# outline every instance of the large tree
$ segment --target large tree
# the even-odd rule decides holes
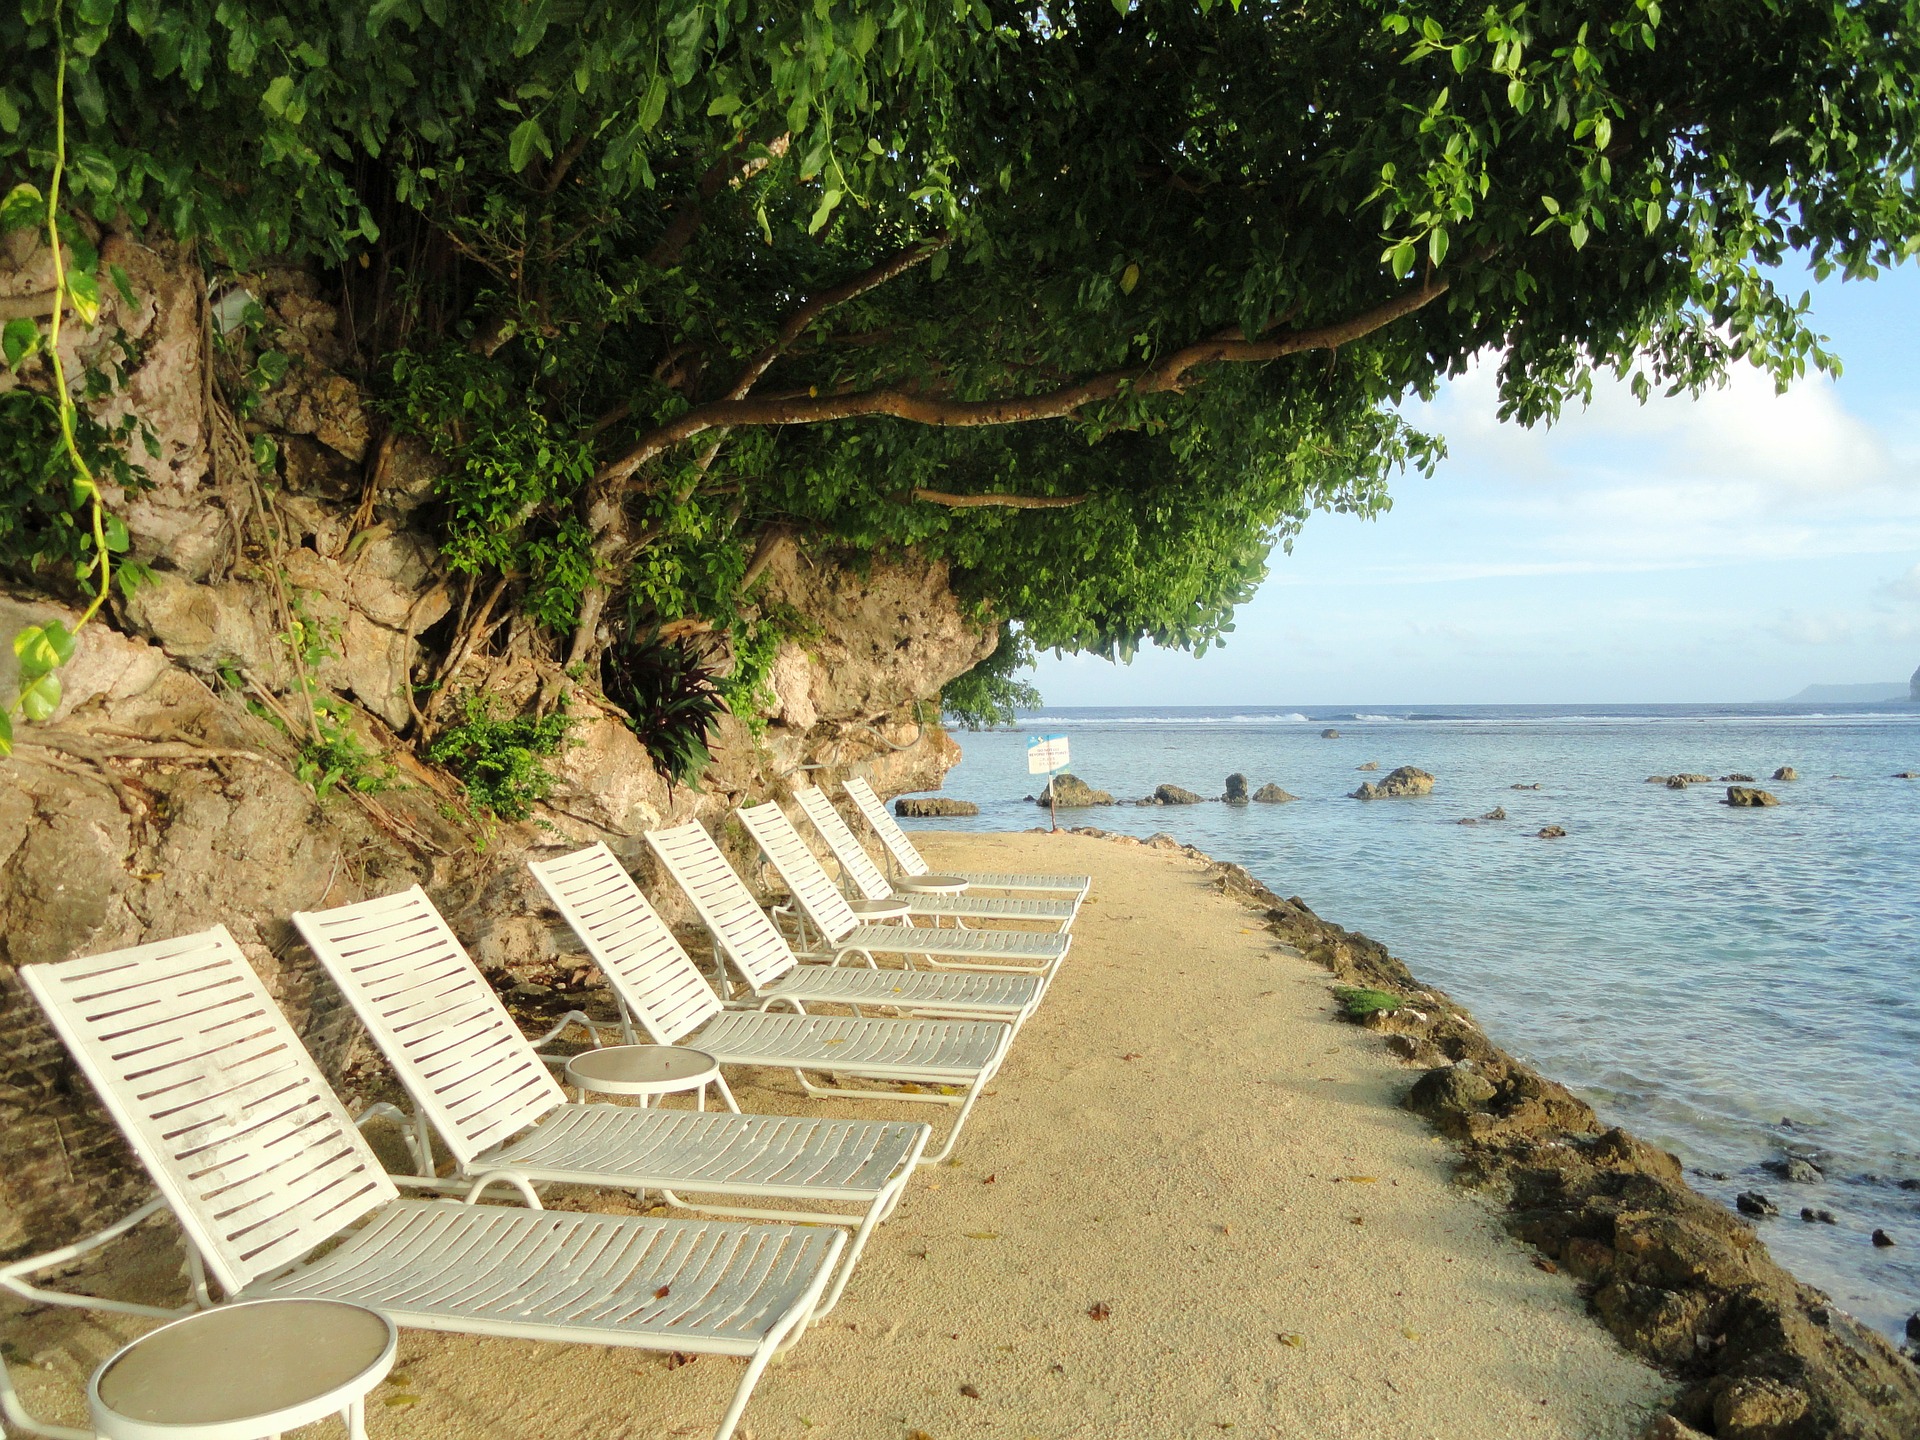
[[[1432,465],[1438,442],[1407,429],[1397,406],[1483,354],[1499,356],[1506,412],[1545,421],[1605,368],[1657,389],[1701,387],[1748,360],[1785,381],[1828,359],[1775,275],[1797,253],[1818,272],[1867,276],[1913,249],[1920,6],[1910,0],[1720,0],[1666,10],[1655,0],[1394,3],[1384,0],[1012,4],[1002,0],[642,0],[75,0],[66,18],[74,198],[103,222],[157,227],[198,242],[211,266],[293,254],[335,267],[369,383],[451,463],[442,498],[448,562],[476,577],[502,575],[575,663],[631,629],[759,631],[750,586],[774,546],[808,536],[861,549],[914,544],[950,558],[966,594],[1037,644],[1123,653],[1142,641],[1204,647],[1263,574],[1268,552],[1317,507],[1378,510],[1397,467]],[[35,181],[49,153],[55,12],[49,0],[18,0],[0,15],[0,182]]]

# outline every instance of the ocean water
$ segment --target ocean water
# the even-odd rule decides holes
[[[1046,811],[1022,800],[1045,782],[1026,773],[1025,745],[1038,732],[1069,736],[1074,774],[1126,800],[1167,781],[1216,797],[1233,771],[1302,797],[1288,805],[1109,808],[1062,812],[1062,820],[1146,836],[1159,830],[1246,867],[1281,894],[1301,896],[1318,914],[1383,941],[1419,975],[1470,1007],[1499,1044],[1585,1096],[1603,1116],[1680,1155],[1697,1187],[1730,1203],[1738,1191],[1757,1188],[1779,1204],[1782,1217],[1757,1222],[1776,1258],[1863,1320],[1894,1336],[1920,1304],[1920,782],[1890,778],[1920,765],[1920,705],[1489,707],[1055,709],[1024,719],[1018,731],[959,734],[966,755],[943,792],[980,803],[979,819],[907,823],[1003,830],[1047,823]],[[1350,800],[1364,762],[1419,766],[1438,777],[1432,797],[1367,803]],[[1645,778],[1677,772],[1753,774],[1782,801],[1776,809],[1729,809],[1721,783],[1674,792]],[[1790,1153],[1812,1159],[1827,1175],[1822,1184],[1788,1184],[1762,1167]],[[1832,1210],[1837,1225],[1802,1222],[1802,1206]],[[1508,821],[1460,826],[1500,805]],[[1782,764],[1799,770],[1794,784],[1766,780]],[[1566,827],[1564,840],[1533,838],[1548,823]],[[1897,1239],[1893,1249],[1871,1244],[1875,1227]]]

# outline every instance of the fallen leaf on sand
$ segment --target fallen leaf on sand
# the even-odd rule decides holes
[[[1131,1061],[1142,1057],[1140,1052],[1128,1052],[1119,1057],[1124,1061]]]
[[[991,1174],[982,1180],[981,1184],[992,1184],[996,1183],[997,1178],[997,1174]]]
[[[694,1363],[698,1358],[697,1354],[676,1351],[668,1353],[664,1363],[666,1368],[670,1370]]]
[[[959,1388],[959,1393],[964,1397],[977,1400],[981,1398],[980,1393],[976,1387],[970,1383],[964,1383]]]
[[[1281,1344],[1295,1348],[1303,1347],[1305,1342],[1302,1335],[1295,1333],[1280,1333],[1277,1338]]]
[[[1350,1223],[1356,1225],[1364,1225],[1364,1217],[1360,1216],[1354,1216],[1350,1218]]]
[[[418,1403],[420,1397],[409,1394],[399,1394],[385,1397],[383,1404],[390,1408],[401,1408],[413,1406]]]
[[[906,1435],[906,1440],[933,1440],[933,1438],[927,1431],[916,1429]]]
[[[1535,1257],[1532,1262],[1535,1267],[1549,1274],[1559,1274],[1559,1266],[1552,1261],[1543,1257]]]
[[[977,1240],[997,1240],[1001,1237],[999,1232],[981,1231],[983,1232],[964,1232],[966,1238]]]
[[[1337,1178],[1348,1183],[1357,1183],[1370,1184],[1377,1183],[1377,1177],[1369,1175],[1348,1175]]]
[[[1109,1318],[1111,1311],[1109,1305],[1103,1301],[1098,1301],[1089,1307],[1087,1313],[1092,1320],[1099,1321],[1104,1321]]]
[[[1420,1332],[1410,1328],[1403,1328],[1402,1333],[1405,1337],[1411,1340],[1417,1340],[1423,1337]]]

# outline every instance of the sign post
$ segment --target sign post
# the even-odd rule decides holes
[[[1047,786],[1051,828],[1057,831],[1057,802],[1052,779],[1054,772],[1064,770],[1069,763],[1068,737],[1061,735],[1031,737],[1027,749],[1029,774],[1045,774],[1049,777]]]

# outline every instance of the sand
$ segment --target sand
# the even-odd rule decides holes
[[[1450,1184],[1449,1147],[1396,1103],[1412,1078],[1372,1034],[1336,1019],[1325,972],[1286,949],[1207,883],[1203,866],[1178,854],[1064,834],[925,835],[928,858],[953,868],[1074,870],[1096,876],[1069,961],[978,1109],[953,1164],[922,1170],[897,1216],[876,1235],[840,1306],[762,1380],[739,1435],[764,1440],[1128,1437],[1364,1437],[1368,1440],[1486,1440],[1497,1436],[1629,1440],[1672,1387],[1591,1321],[1569,1278],[1539,1269],[1483,1200]],[[659,1354],[405,1333],[398,1368],[371,1405],[372,1436],[579,1440],[708,1435],[737,1379],[740,1362],[710,1357],[676,1367]],[[52,1374],[26,1376],[33,1397],[56,1408],[53,1379],[82,1375],[122,1326],[48,1319],[15,1328],[16,1351],[47,1356]],[[811,1103],[770,1081],[741,1092],[744,1108],[805,1113]],[[880,1117],[909,1108],[829,1101],[836,1112]]]

